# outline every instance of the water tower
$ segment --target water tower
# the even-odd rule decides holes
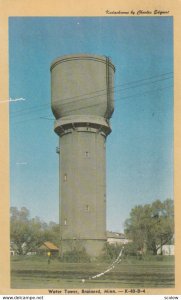
[[[108,57],[102,56],[83,54],[58,57],[51,65],[51,92],[52,110],[56,119],[54,129],[60,138],[60,233],[60,244],[62,252],[70,250],[74,247],[84,247],[90,256],[96,256],[100,254],[106,239],[106,159],[105,155],[106,149],[106,137],[111,131],[109,120],[114,110],[113,91],[113,84],[115,68]]]

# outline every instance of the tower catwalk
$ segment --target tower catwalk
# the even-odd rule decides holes
[[[106,171],[105,144],[107,135],[111,132],[109,121],[114,109],[113,98],[113,84],[115,68],[108,57],[94,55],[81,54],[60,57],[51,63],[51,88],[52,110],[56,119],[54,129],[60,138],[60,227],[60,245],[62,253],[72,249],[72,247],[84,247],[89,255],[96,256],[100,254],[106,239]]]

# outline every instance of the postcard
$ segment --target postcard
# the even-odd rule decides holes
[[[0,127],[1,141],[0,145],[1,179],[1,247],[0,294],[6,299],[12,295],[30,295],[36,295],[36,300],[52,296],[106,295],[135,296],[159,295],[169,300],[181,294],[180,277],[180,208],[179,193],[180,152],[179,55],[179,31],[180,1],[99,1],[43,1],[1,0],[1,55]]]

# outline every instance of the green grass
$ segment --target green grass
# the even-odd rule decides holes
[[[40,257],[36,256],[32,257],[24,256],[25,257],[16,256],[11,258],[11,287],[13,288],[32,289],[30,288],[39,289],[47,289],[51,288],[62,289],[72,288],[79,289],[116,288],[169,288],[174,287],[174,257],[158,257],[146,258],[142,260],[128,259],[121,261],[113,270],[99,278],[90,280],[89,277],[90,277],[105,271],[109,267],[110,263],[95,262],[87,263],[63,263],[56,259],[52,259],[49,265],[46,257]],[[86,279],[83,284],[82,279]]]

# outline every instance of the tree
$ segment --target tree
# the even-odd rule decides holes
[[[43,222],[37,217],[31,219],[28,208],[23,207],[19,210],[15,207],[11,207],[11,227],[10,225],[11,240],[17,247],[18,254],[27,254],[25,253],[35,250],[39,246],[40,246],[42,242],[46,241],[50,241],[58,245],[59,235],[59,225],[53,222],[50,222],[49,225],[47,223]]]
[[[44,241],[51,241],[53,243],[58,246],[60,242],[60,229],[59,224],[58,224],[54,222],[49,222],[49,224],[44,223],[44,234],[43,232]]]
[[[10,229],[11,235],[11,241],[15,243],[17,247],[18,254],[25,254],[30,251],[34,250],[39,243],[43,240],[42,231],[41,221],[37,217],[33,219],[30,219],[29,214],[28,208],[22,207],[19,211],[16,207],[12,207],[11,210],[11,225]]]
[[[107,241],[104,245],[104,246],[101,256],[100,254],[100,259],[103,261],[113,262],[114,260],[118,258],[118,254],[119,256],[121,249],[122,251],[123,245],[121,244],[109,244]]]
[[[156,255],[159,248],[162,250],[162,246],[166,244],[171,242],[174,232],[174,215],[173,200],[168,199],[163,202],[159,200],[154,201],[152,204],[141,205],[137,206],[132,209],[130,214],[130,218],[126,220],[125,225],[125,234],[134,242],[135,248],[143,253],[150,252]]]

